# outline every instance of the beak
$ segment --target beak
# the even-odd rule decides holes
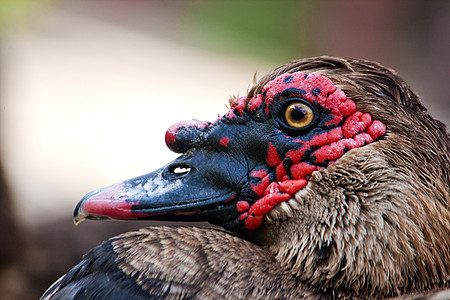
[[[74,223],[78,224],[85,219],[103,219],[107,218],[127,220],[132,219],[137,219],[199,221],[208,221],[212,223],[221,223],[230,221],[237,216],[236,206],[231,204],[237,193],[228,188],[221,187],[214,182],[214,176],[208,173],[208,167],[203,159],[187,159],[182,156],[164,167],[151,173],[115,184],[109,187],[94,191],[86,195],[77,205],[74,212]]]

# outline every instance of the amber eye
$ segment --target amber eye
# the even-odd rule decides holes
[[[311,107],[304,103],[300,102],[293,102],[286,107],[285,114],[285,118],[286,122],[290,127],[298,129],[303,128],[307,126],[313,122],[314,118],[314,112]]]

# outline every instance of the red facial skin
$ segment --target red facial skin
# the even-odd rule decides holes
[[[251,188],[259,198],[252,204],[244,200],[238,201],[236,205],[240,220],[244,222],[245,228],[251,230],[259,227],[263,221],[264,216],[280,203],[294,197],[296,193],[307,185],[309,176],[315,171],[325,168],[343,156],[346,151],[369,144],[386,133],[385,125],[377,120],[373,120],[370,114],[357,111],[355,103],[346,97],[343,91],[336,88],[330,79],[320,75],[314,74],[307,75],[301,72],[296,72],[292,74],[286,73],[267,83],[264,87],[262,93],[248,99],[244,97],[237,98],[232,104],[230,109],[220,120],[230,122],[250,114],[269,117],[270,113],[270,105],[278,101],[283,91],[294,89],[300,92],[292,97],[302,98],[312,104],[321,106],[329,118],[323,125],[331,128],[306,140],[286,135],[285,137],[302,146],[283,153],[274,143],[268,142],[266,157],[267,168],[259,169],[251,171],[250,175],[258,180],[258,184],[251,184]],[[199,130],[204,130],[210,123],[196,121],[192,123],[180,123],[171,127],[166,134],[166,141],[169,146],[176,141],[176,133],[183,126],[194,127]],[[217,141],[221,147],[228,147],[231,137],[224,136]],[[316,149],[309,154],[310,159],[306,162],[304,154],[311,149]],[[284,169],[286,165],[290,165],[289,170]],[[287,159],[291,164],[283,164]]]
[[[324,125],[337,125],[344,121],[342,125],[314,137],[309,141],[301,141],[303,146],[299,149],[290,151],[285,156],[294,162],[290,168],[291,177],[288,176],[283,164],[283,159],[279,157],[277,149],[270,141],[267,156],[267,165],[276,168],[276,181],[270,182],[267,174],[261,178],[262,169],[258,174],[251,174],[262,179],[260,183],[252,188],[261,198],[250,206],[247,202],[241,200],[239,206],[240,219],[244,220],[246,229],[254,229],[260,226],[264,216],[277,204],[292,198],[294,194],[307,185],[307,178],[313,172],[323,168],[324,163],[332,163],[341,157],[345,151],[371,143],[379,137],[385,134],[386,128],[379,120],[373,120],[370,114],[357,111],[355,103],[346,97],[344,93],[335,87],[331,80],[323,76],[314,74],[309,75],[299,72],[291,74],[284,74],[266,84],[263,89],[263,93],[249,99],[247,105],[247,110],[254,111],[262,108],[265,114],[269,114],[269,104],[274,101],[276,95],[289,88],[302,89],[306,93],[300,97],[310,102],[318,104],[329,111],[334,117]],[[315,157],[313,164],[309,162],[302,162],[303,154],[312,147],[320,147],[311,154]],[[236,105],[231,107],[242,107],[242,99],[237,99]],[[261,197],[261,189],[265,190],[264,195]],[[321,166],[313,165],[320,162]]]
[[[219,144],[224,147],[227,147],[229,142],[229,138],[227,137],[223,137],[219,140]]]

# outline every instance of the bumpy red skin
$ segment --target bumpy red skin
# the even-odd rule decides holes
[[[336,126],[330,130],[314,136],[308,141],[298,139],[293,141],[302,145],[300,148],[288,151],[284,157],[280,157],[280,152],[275,145],[269,142],[266,157],[266,162],[268,166],[275,169],[275,176],[269,176],[267,169],[253,170],[250,175],[254,178],[260,179],[258,184],[252,184],[251,188],[257,195],[259,199],[251,205],[246,201],[242,200],[237,202],[237,210],[240,214],[239,220],[244,221],[245,228],[251,230],[260,226],[263,221],[264,215],[271,211],[276,205],[293,197],[296,193],[307,185],[309,176],[313,172],[324,168],[333,163],[343,155],[346,151],[369,144],[386,133],[385,125],[377,120],[373,120],[370,114],[357,111],[355,103],[346,97],[343,91],[335,87],[331,80],[323,76],[315,74],[307,75],[301,72],[296,72],[292,74],[286,73],[267,83],[264,87],[262,93],[251,98],[241,97],[232,102],[231,108],[220,120],[232,121],[247,114],[262,114],[269,117],[270,104],[277,100],[277,95],[290,88],[302,90],[302,94],[294,95],[316,105],[320,105],[332,118],[325,122],[325,126]],[[166,141],[169,146],[175,141],[175,133],[182,124],[177,124],[166,137]],[[311,147],[316,148],[309,157],[314,157],[314,161],[302,161],[304,155]],[[198,123],[183,124],[202,130],[209,124],[200,122]],[[223,147],[227,147],[230,141],[230,137],[223,137],[218,143]],[[285,171],[283,162],[286,158],[292,161],[289,172]]]

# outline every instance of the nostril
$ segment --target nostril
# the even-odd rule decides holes
[[[179,175],[185,175],[189,173],[191,168],[187,166],[179,166],[175,167],[173,170],[169,170],[174,174]]]
[[[165,173],[165,177],[168,179],[171,178],[177,178],[175,179],[181,178],[187,175],[191,172],[193,168],[191,168],[188,164],[184,163],[177,163],[179,164],[174,164],[168,167]]]

